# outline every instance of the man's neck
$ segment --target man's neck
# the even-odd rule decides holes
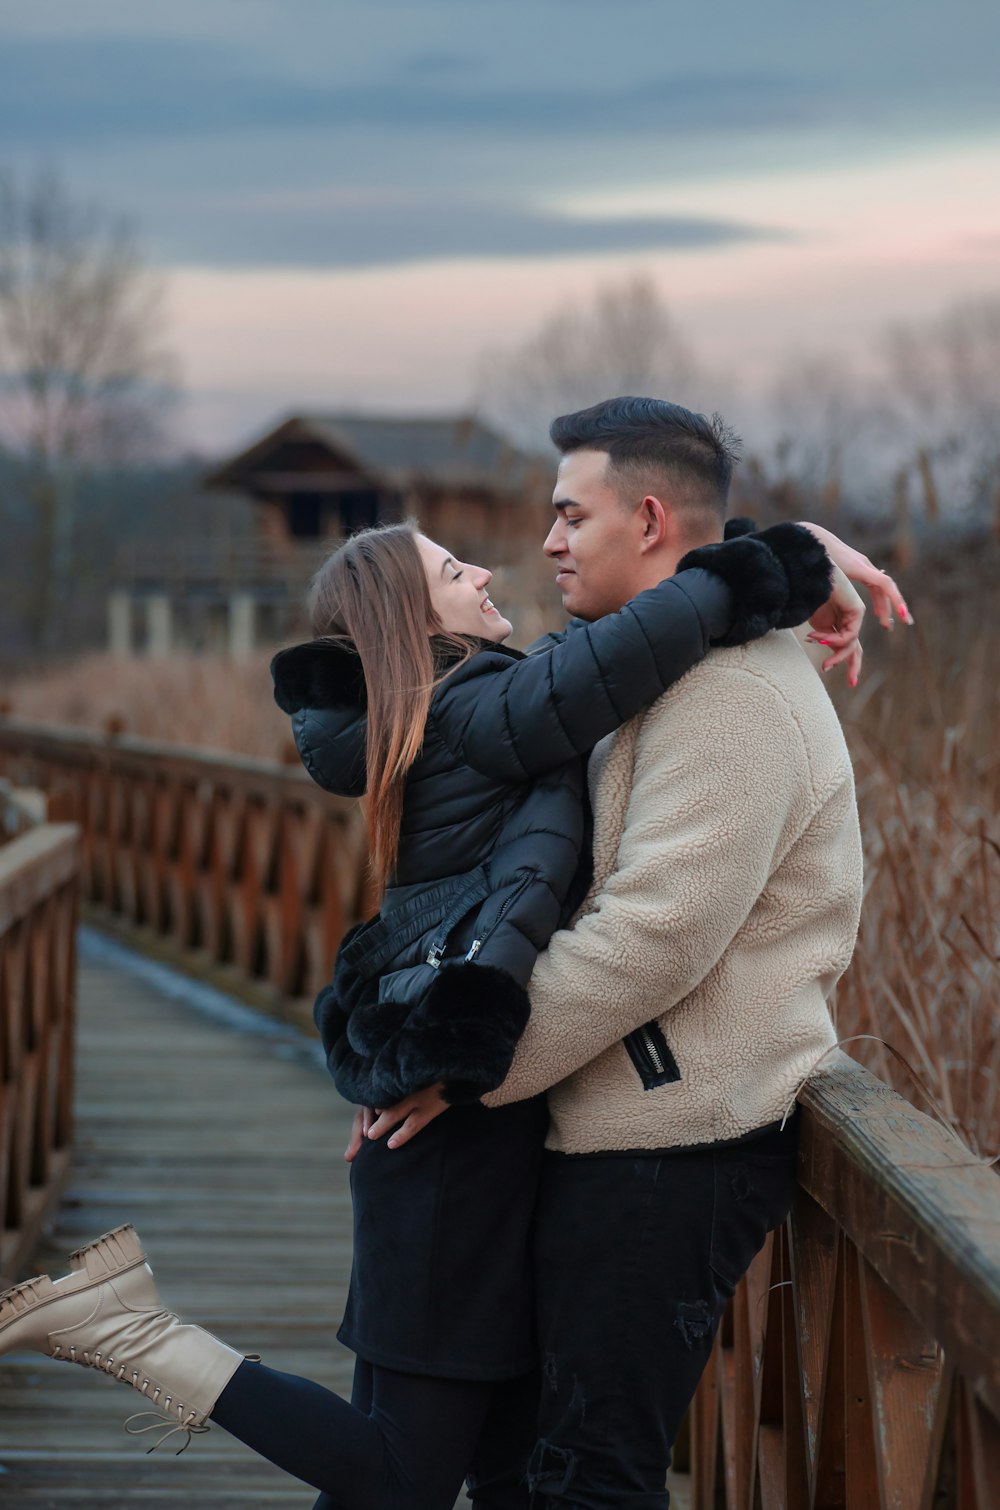
[[[640,558],[637,564],[633,582],[630,588],[630,596],[634,596],[675,574],[679,562],[687,552],[705,544],[716,543],[722,538],[720,534],[703,538],[692,538],[681,544],[669,546],[665,545],[660,549]]]

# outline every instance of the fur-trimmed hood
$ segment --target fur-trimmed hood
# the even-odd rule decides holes
[[[276,704],[290,716],[305,708],[340,709],[355,711],[367,708],[367,690],[360,657],[351,640],[321,638],[280,650],[271,660],[270,667]]]

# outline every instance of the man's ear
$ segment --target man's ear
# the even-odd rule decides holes
[[[645,553],[669,543],[677,533],[677,524],[674,510],[664,503],[654,495],[648,495],[643,498],[640,508],[640,518],[642,526],[641,552]]]

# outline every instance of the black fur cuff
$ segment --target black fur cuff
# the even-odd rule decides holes
[[[825,551],[815,536],[799,525],[786,523],[755,534],[745,534],[694,549],[681,558],[677,571],[696,566],[717,573],[727,583],[733,595],[734,617],[728,633],[712,642],[724,646],[742,645],[775,628],[792,627],[806,620],[828,599],[832,586],[832,567]]]
[[[400,1002],[365,1003],[342,1020],[339,1039],[328,1046],[328,1063],[339,1092],[357,1104],[387,1107],[416,1091],[443,1081],[443,1098],[453,1104],[472,1103],[501,1084],[511,1065],[516,1044],[528,1020],[530,1007],[526,991],[507,972],[491,966],[460,963],[442,967],[426,996],[414,1008]]]
[[[527,993],[509,973],[493,966],[460,964],[442,969],[416,1015],[423,1020],[413,1036],[413,1052],[426,1059],[427,1069],[436,1068],[431,1081],[444,1081],[443,1099],[455,1104],[471,1102],[500,1085],[509,1070],[516,1045],[528,1021],[531,1010]]]

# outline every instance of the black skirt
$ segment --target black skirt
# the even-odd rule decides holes
[[[496,1110],[475,1105],[451,1107],[401,1149],[389,1149],[387,1138],[365,1144],[351,1166],[354,1231],[353,1267],[346,1311],[337,1338],[364,1360],[404,1372],[483,1381],[506,1379],[532,1369],[537,1362],[531,1256],[533,1214],[548,1116],[544,1096]]]

